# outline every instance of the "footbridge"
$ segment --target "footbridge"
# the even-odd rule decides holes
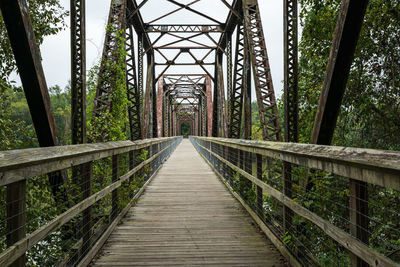
[[[285,73],[283,105],[278,105],[273,84],[259,0],[165,0],[111,0],[103,51],[95,81],[87,82],[86,49],[85,0],[71,0],[71,141],[63,146],[59,138],[27,0],[0,0],[1,12],[27,101],[36,133],[38,148],[0,151],[0,266],[336,266],[400,266],[400,220],[399,216],[400,152],[335,146],[331,145],[353,58],[368,4],[367,0],[341,0],[325,78],[310,140],[307,144],[299,143],[298,26],[298,0],[284,0],[284,63]],[[251,99],[257,100],[256,117],[252,111]]]

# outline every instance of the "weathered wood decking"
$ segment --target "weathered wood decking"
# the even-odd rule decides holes
[[[252,219],[240,204],[229,192],[206,163],[195,150],[189,140],[185,138],[145,191],[136,206],[132,208],[122,222],[111,235],[98,256],[91,265],[96,266],[115,266],[128,265],[143,266],[210,265],[219,266],[223,265],[232,266],[282,266],[283,258],[269,240],[258,231]]]

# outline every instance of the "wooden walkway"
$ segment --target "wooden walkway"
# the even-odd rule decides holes
[[[217,266],[282,266],[283,258],[269,240],[259,232],[250,216],[231,194],[193,147],[189,140],[184,139],[172,156],[165,163],[157,175],[147,188],[135,207],[131,209],[121,223],[112,234],[91,266],[175,266],[179,265],[194,266],[212,265]]]

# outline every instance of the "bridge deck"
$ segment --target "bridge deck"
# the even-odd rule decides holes
[[[135,207],[131,209],[121,223],[111,235],[92,265],[96,266],[121,265],[145,265],[149,266],[184,265],[275,266],[282,266],[282,257],[270,241],[257,230],[254,222],[237,200],[232,196],[206,163],[195,150],[187,138],[180,145],[147,188]]]

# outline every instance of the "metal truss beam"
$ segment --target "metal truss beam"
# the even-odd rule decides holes
[[[120,32],[121,30],[125,30],[126,8],[126,0],[113,0],[111,3],[104,46],[101,64],[99,74],[99,82],[97,87],[93,115],[95,117],[101,116],[102,113],[106,111],[110,111],[112,107],[111,98],[114,86],[115,86],[115,76],[107,69],[110,64],[118,64],[117,59],[119,40],[116,35],[116,32]]]
[[[241,18],[238,18],[237,14],[242,13],[242,0],[234,0],[229,13],[228,16],[227,20],[225,24],[225,32],[222,34],[218,43],[218,46],[222,48],[224,50],[227,44],[227,40],[230,38],[228,36],[233,34],[234,30],[237,25],[241,20]]]
[[[86,134],[86,37],[85,30],[86,32],[85,15],[85,0],[71,0],[71,76],[71,90],[72,106],[71,110],[72,132],[72,144],[81,144],[86,143],[87,139]]]
[[[137,4],[136,0],[127,0],[127,12],[129,12],[128,20],[127,23],[133,26],[135,30],[136,33],[141,37],[140,39],[142,43],[142,47],[145,51],[151,47],[151,43],[150,39],[148,35],[145,31],[145,27],[143,19],[140,12],[139,11],[139,7]],[[144,0],[143,2],[144,2],[148,0]]]
[[[128,101],[128,114],[130,126],[130,137],[132,141],[138,140],[143,138],[141,130],[142,123],[141,122],[141,94],[137,79],[136,72],[135,50],[134,49],[133,31],[132,27],[127,25],[125,34],[126,40],[126,53],[127,51],[126,65],[127,69],[126,70],[127,95]]]
[[[252,64],[253,74],[260,117],[263,135],[264,140],[274,140],[281,141],[282,139],[279,117],[272,80],[271,73],[267,51],[259,9],[258,2],[257,0],[243,0],[243,5],[245,25],[245,29],[248,38],[250,54]]]
[[[241,136],[242,116],[243,112],[243,96],[246,89],[247,84],[246,82],[247,70],[249,70],[249,65],[245,66],[246,62],[248,63],[249,56],[247,46],[246,35],[244,32],[244,25],[238,25],[237,31],[236,44],[236,51],[234,69],[233,90],[231,91],[230,102],[230,114],[229,131],[228,138],[234,138],[239,139]]]
[[[197,25],[173,24],[169,25],[157,24],[145,24],[144,29],[145,27],[145,32],[150,33],[150,32],[169,33],[205,33],[220,32],[218,33],[224,32],[224,27],[221,25]]]
[[[333,41],[325,79],[322,90],[313,130],[311,143],[316,144],[327,145],[331,143],[334,131],[339,113],[340,107],[345,90],[350,70],[362,25],[368,2],[368,0],[357,1],[353,0],[343,0],[340,10]]]
[[[298,59],[298,0],[284,0],[284,118],[285,124],[284,141],[298,143]],[[283,176],[284,180],[283,187],[285,196],[292,197],[292,165],[287,162],[283,162]],[[283,207],[283,227],[287,232],[292,224],[293,213],[288,207]]]

